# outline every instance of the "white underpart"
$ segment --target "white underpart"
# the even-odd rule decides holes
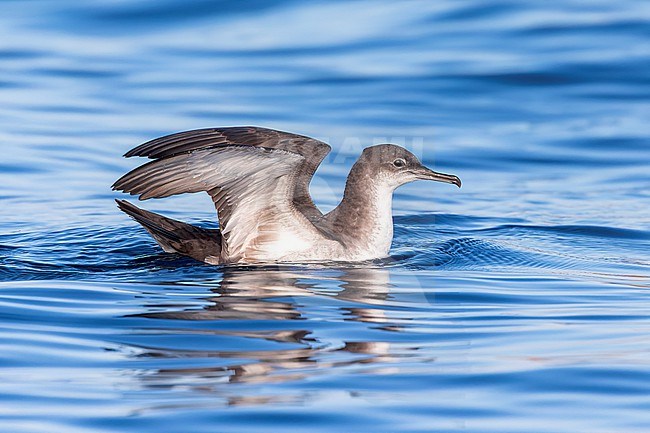
[[[304,253],[314,246],[314,238],[310,241],[304,237],[300,230],[295,230],[291,228],[288,229],[281,229],[278,231],[275,239],[264,246],[264,252],[267,257],[275,261],[284,261],[289,259],[294,256],[310,255]]]
[[[233,185],[234,195],[231,199],[236,201],[231,217],[222,229],[222,233],[227,244],[227,249],[231,259],[238,257],[241,262],[282,261],[286,256],[294,255],[309,249],[316,237],[316,231],[306,218],[291,205],[290,197],[292,184],[291,173],[279,170],[279,164],[275,162],[275,167],[258,166],[257,170],[252,168],[248,170],[249,175],[244,179],[236,181],[237,185]],[[290,162],[286,156],[284,163]],[[242,168],[240,163],[238,169]]]

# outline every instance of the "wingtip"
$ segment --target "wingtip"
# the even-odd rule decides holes
[[[139,147],[139,146],[135,148],[130,150],[123,154],[123,157],[126,158],[130,158],[134,156],[140,156],[138,155],[137,154],[137,150]]]

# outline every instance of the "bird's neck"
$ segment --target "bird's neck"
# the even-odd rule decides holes
[[[370,259],[386,257],[390,248],[393,236],[392,199],[394,188],[379,179],[372,173],[355,165],[352,169],[348,177],[343,198],[341,202],[328,216],[344,244],[362,259]]]

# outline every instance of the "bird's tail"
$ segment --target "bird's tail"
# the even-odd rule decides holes
[[[201,228],[154,213],[139,208],[126,200],[116,200],[117,204],[120,209],[143,226],[164,250],[169,253],[178,253],[207,263],[216,264],[220,263],[221,247],[222,236],[219,230]]]

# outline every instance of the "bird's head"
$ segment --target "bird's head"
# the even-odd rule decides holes
[[[390,188],[394,189],[404,184],[418,180],[429,180],[453,184],[461,188],[461,181],[457,176],[448,174],[440,173],[432,170],[423,165],[415,155],[406,149],[400,146],[392,144],[381,144],[365,148],[355,165],[362,165],[365,176],[372,177],[374,181],[381,182]]]

